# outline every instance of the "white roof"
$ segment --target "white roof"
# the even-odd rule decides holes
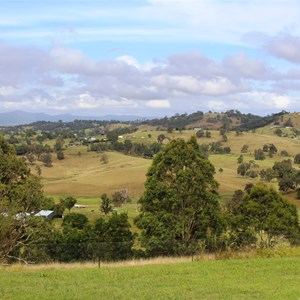
[[[35,216],[38,216],[47,217],[53,213],[55,211],[51,210],[41,210],[41,211],[35,214]]]

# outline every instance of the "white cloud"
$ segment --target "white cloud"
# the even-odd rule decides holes
[[[12,94],[16,93],[16,89],[14,87],[8,86],[3,86],[1,87],[0,88],[0,96],[6,97],[9,96],[14,95]]]
[[[214,111],[224,111],[228,109],[228,106],[224,101],[220,100],[210,100],[207,102],[207,106],[209,110]]]
[[[151,101],[147,101],[146,104],[147,107],[156,108],[170,108],[171,106],[170,101],[168,100],[149,100]]]
[[[291,62],[300,63],[300,37],[298,36],[293,36],[289,34],[281,34],[281,35],[271,38],[267,43],[265,47],[269,52],[270,53],[280,58],[285,59]]]
[[[248,104],[248,109],[252,107],[256,107],[257,106],[262,110],[268,109],[275,110],[273,109],[285,110],[289,109],[294,103],[295,101],[293,98],[287,95],[283,94],[278,94],[273,92],[259,91],[253,91],[251,92],[245,93],[240,95],[241,102],[244,102],[243,101]]]

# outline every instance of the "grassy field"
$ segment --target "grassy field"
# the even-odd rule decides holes
[[[300,262],[299,258],[269,258],[263,259],[226,260],[189,262],[172,264],[164,264],[124,267],[104,267],[99,269],[86,267],[76,268],[60,267],[31,269],[17,266],[0,269],[0,299],[7,299],[91,299],[300,299]]]

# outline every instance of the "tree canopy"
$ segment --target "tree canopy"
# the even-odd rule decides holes
[[[260,245],[269,247],[275,240],[279,236],[283,236],[293,242],[293,240],[299,232],[299,226],[297,210],[295,206],[284,199],[274,188],[259,184],[248,188],[240,199],[229,210],[231,215],[230,218],[231,225],[233,225],[234,231],[239,235],[243,235],[247,232],[252,232],[254,237],[259,239]]]
[[[218,236],[222,230],[222,222],[220,216],[220,210],[217,192],[218,183],[214,178],[215,171],[213,165],[203,155],[197,142],[194,136],[187,142],[181,139],[173,140],[160,152],[155,156],[147,174],[147,179],[145,185],[145,192],[139,201],[141,205],[141,214],[137,217],[135,221],[138,227],[142,229],[141,238],[142,244],[148,252],[155,254],[159,253],[164,254],[188,254],[196,251],[200,239],[208,244],[208,240],[213,237]]]
[[[3,260],[13,256],[12,252],[21,245],[27,242],[34,232],[33,228],[34,221],[29,220],[30,215],[48,206],[49,199],[43,196],[42,186],[38,177],[32,175],[25,161],[17,157],[13,148],[6,142],[4,138],[0,136],[0,260]],[[35,227],[35,231],[40,229]]]

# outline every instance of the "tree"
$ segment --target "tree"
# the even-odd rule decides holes
[[[238,164],[239,164],[243,163],[243,159],[244,159],[243,155],[240,155],[237,160]]]
[[[166,139],[166,136],[163,134],[159,134],[157,138],[157,140],[159,143],[163,143],[164,139]]]
[[[65,207],[69,210],[69,214],[71,209],[77,202],[77,199],[71,196],[69,196],[63,199],[61,199],[61,203],[63,203]]]
[[[103,164],[107,164],[108,162],[108,155],[104,153],[103,153],[100,158],[100,162]]]
[[[280,178],[278,181],[279,190],[285,193],[289,191],[290,190],[295,190],[296,188],[295,182],[290,178]]]
[[[262,149],[255,149],[254,154],[255,160],[263,160],[265,159],[265,155]]]
[[[88,218],[84,215],[80,213],[71,213],[67,215],[66,215],[63,220],[63,226],[68,226],[68,225],[72,227],[72,228],[83,229],[88,223]]]
[[[249,146],[246,144],[244,144],[241,149],[241,153],[246,153],[248,150]]]
[[[117,191],[112,195],[112,202],[116,207],[120,207],[129,200],[128,191],[124,189],[125,190]]]
[[[282,134],[282,130],[278,128],[274,131],[274,134],[280,137]]]
[[[224,134],[222,136],[222,142],[227,142],[228,140],[227,136],[228,135]]]
[[[101,195],[101,199],[100,210],[102,212],[106,215],[112,211],[113,209],[111,203],[112,205],[112,200],[108,197],[106,193],[105,193]]]
[[[11,259],[19,259],[18,254],[23,245],[34,242],[33,237],[35,233],[41,230],[40,228],[35,226],[35,218],[30,215],[33,212],[47,207],[49,198],[44,197],[42,190],[42,185],[39,178],[32,175],[25,161],[17,157],[13,147],[8,144],[4,138],[0,136],[0,261]]]
[[[63,151],[59,150],[57,153],[57,159],[59,160],[63,160],[64,159],[64,155]]]
[[[137,227],[141,229],[141,241],[147,252],[151,254],[179,255],[195,253],[198,248],[200,239],[204,241],[208,249],[214,248],[211,241],[220,235],[223,228],[223,224],[220,215],[219,199],[216,191],[218,184],[213,177],[215,172],[213,165],[206,159],[203,156],[195,137],[193,137],[187,142],[181,139],[173,140],[160,152],[154,158],[152,164],[147,173],[147,177],[145,185],[145,191],[139,202],[141,206],[141,213],[135,220]]]
[[[260,184],[251,187],[251,188],[246,191],[242,199],[232,212],[232,221],[236,225],[235,229],[237,232],[243,232],[249,230],[258,235],[258,239],[260,246],[265,247],[263,246],[271,247],[276,241],[276,237],[283,236],[291,241],[295,238],[295,233],[299,233],[299,226],[297,210],[295,206],[287,201],[277,192],[271,187]]]
[[[133,253],[132,248],[134,243],[135,235],[130,231],[131,226],[128,220],[127,214],[123,213],[120,214],[114,213],[107,221],[102,218],[98,218],[95,223],[94,227],[95,239],[94,255],[98,258],[99,264],[101,260],[107,261],[114,260],[122,260],[127,259],[132,257]]]
[[[294,163],[296,164],[300,164],[300,153],[299,153],[295,155],[294,159]]]
[[[196,134],[197,138],[201,138],[205,136],[205,133],[203,129],[199,130],[196,132]]]
[[[44,166],[49,167],[53,166],[52,165],[52,155],[49,153],[43,153],[41,156],[41,160],[44,164]]]
[[[210,131],[206,131],[205,134],[206,139],[207,138],[211,138],[211,132]]]

